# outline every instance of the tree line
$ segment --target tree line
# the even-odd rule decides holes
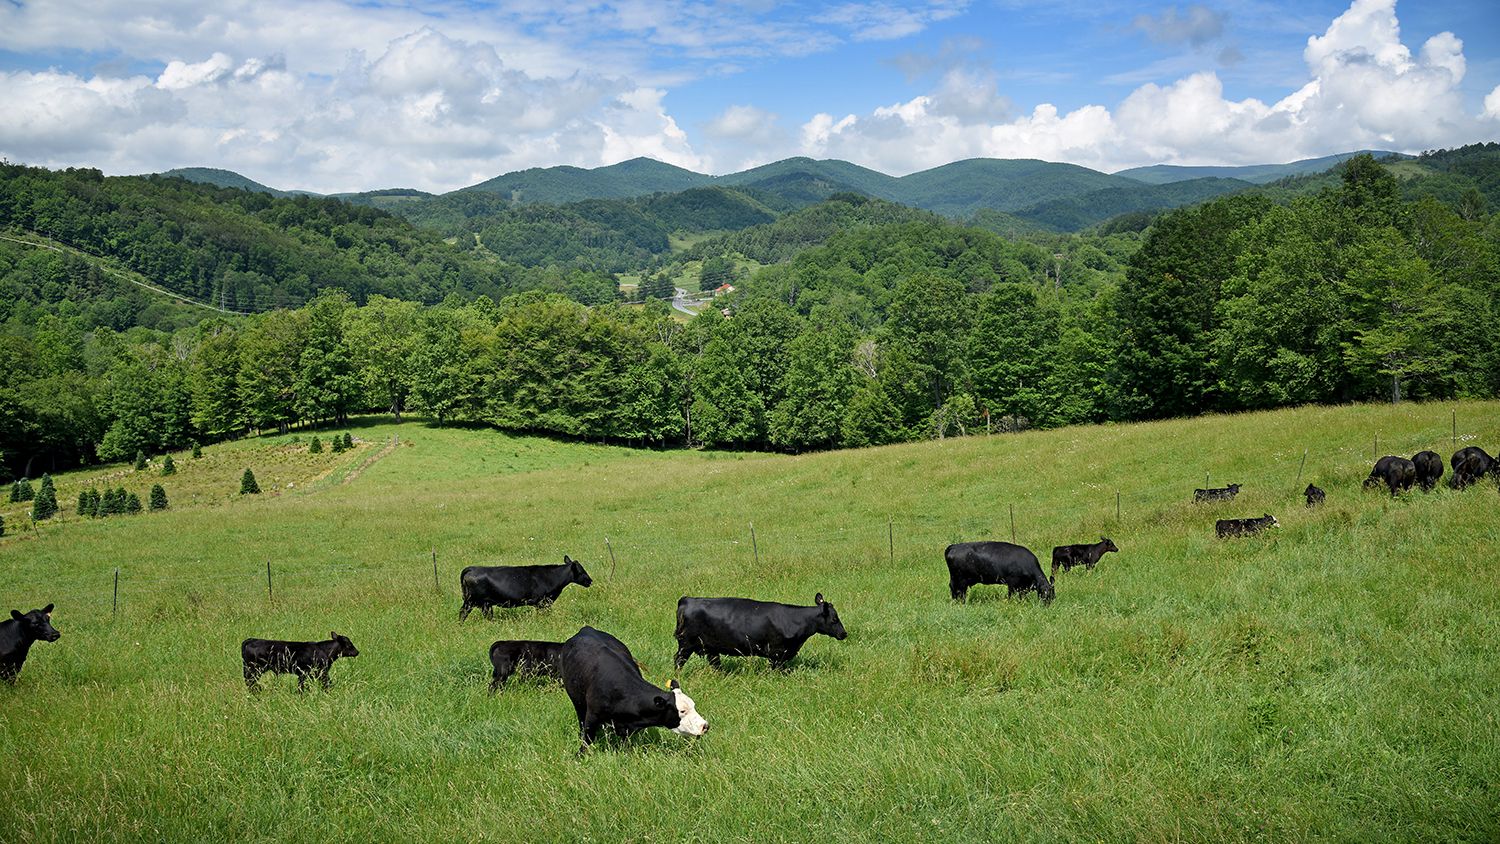
[[[984,231],[933,219],[852,228],[759,273],[689,323],[675,322],[665,304],[589,306],[548,290],[425,305],[371,294],[362,305],[341,290],[325,290],[303,307],[167,330],[89,328],[80,316],[54,312],[0,333],[0,447],[6,469],[15,476],[300,425],[341,422],[356,412],[423,413],[437,423],[480,422],[508,430],[638,444],[796,450],[857,446],[1039,426],[1153,418],[1314,402],[1500,395],[1500,227],[1489,213],[1464,214],[1432,196],[1404,202],[1394,177],[1367,157],[1345,164],[1337,186],[1282,204],[1248,194],[1166,213],[1145,230],[1074,244],[1066,273],[1059,258]]]

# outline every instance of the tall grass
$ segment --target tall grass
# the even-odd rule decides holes
[[[348,484],[318,483],[275,498],[228,498],[152,515],[45,527],[39,536],[0,541],[0,611],[55,603],[60,642],[36,646],[16,688],[0,690],[0,840],[502,840],[1115,839],[1493,839],[1500,834],[1500,664],[1499,496],[1494,486],[1391,497],[1360,490],[1377,432],[1383,453],[1450,452],[1448,404],[1303,409],[1128,426],[1099,426],[800,456],[634,451],[410,424],[360,429],[377,446],[398,434],[403,444]],[[695,658],[678,676],[714,729],[701,740],[647,734],[576,758],[577,724],[565,693],[554,683],[518,680],[489,698],[487,647],[495,638],[565,638],[587,623],[620,635],[658,684],[671,677],[673,609],[680,595],[739,595],[809,604],[818,590],[837,606],[850,638],[813,638],[785,675],[756,660],[727,659],[720,671]],[[1052,607],[978,586],[967,604],[949,602],[941,550],[951,541],[1009,537],[1012,504],[1018,540],[1046,559],[1051,545],[1113,537],[1122,552],[1060,577]],[[457,571],[469,563],[558,563],[565,552],[584,562],[596,584],[568,589],[554,607],[458,621]],[[299,695],[285,676],[249,696],[239,676],[238,643],[247,636],[320,639],[333,630],[352,637],[362,656],[335,665],[333,690]],[[1500,451],[1500,403],[1459,404],[1460,441]],[[1250,540],[1217,541],[1213,519],[1273,512],[1283,527]],[[1235,503],[1192,505],[1204,478],[1245,484]],[[1305,510],[1299,492],[1311,480],[1330,493],[1323,509]],[[113,568],[122,570],[119,615],[109,612]],[[266,561],[275,575],[274,603],[265,594]]]

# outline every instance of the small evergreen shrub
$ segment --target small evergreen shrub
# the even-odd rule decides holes
[[[259,494],[261,491],[258,485],[255,477],[251,469],[247,468],[242,477],[240,491],[240,495],[251,494]]]
[[[165,510],[168,506],[168,500],[164,488],[159,484],[154,484],[150,492],[148,505],[150,510],[154,511]]]
[[[86,493],[88,497],[83,515],[94,517],[99,515],[99,510],[101,495],[97,488],[90,488]]]
[[[351,433],[346,432],[343,436],[343,442],[345,449],[349,449],[353,447],[353,442]]]
[[[54,483],[48,474],[44,474],[39,489],[33,501],[32,518],[37,521],[48,519],[57,514],[59,510]]]
[[[24,502],[33,500],[35,493],[28,479],[23,478],[15,482],[12,487],[11,498],[11,502]]]
[[[0,516],[0,537],[3,537],[5,532],[5,525],[4,521],[3,516]]]
[[[79,492],[76,508],[76,514],[81,517],[94,515],[90,505],[89,494],[87,490]]]
[[[164,459],[161,471],[161,476],[167,476],[175,474],[176,470],[174,461],[171,455],[167,454]]]
[[[323,452],[323,447],[320,437],[314,436],[311,441],[309,447],[309,454],[319,454]]]
[[[192,449],[192,459],[200,459],[202,456],[202,448],[200,444],[195,442]]]
[[[147,460],[144,452],[138,450],[135,460],[134,469],[137,471],[143,471],[147,466]]]
[[[336,454],[344,452],[346,450],[341,436],[336,435],[331,438],[331,451]]]
[[[125,506],[125,512],[128,514],[139,514],[142,510],[142,504],[141,500],[137,494],[133,492],[129,492],[126,497]]]

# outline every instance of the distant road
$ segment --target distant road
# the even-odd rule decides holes
[[[685,314],[692,316],[696,316],[697,312],[689,309],[686,305],[690,302],[702,304],[696,300],[690,300],[688,291],[682,288],[674,288],[674,297],[672,301],[673,308]]]

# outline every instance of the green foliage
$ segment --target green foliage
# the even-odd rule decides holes
[[[142,510],[142,502],[139,496],[134,492],[130,492],[125,495],[125,501],[123,511],[126,514],[139,514]]]
[[[254,494],[259,494],[261,490],[251,469],[247,467],[242,476],[239,491],[239,495]]]
[[[144,451],[137,450],[133,465],[134,471],[141,471],[147,468],[147,459]]]
[[[343,435],[342,440],[343,448],[346,450],[353,448],[353,441],[352,434],[346,431]]]
[[[40,486],[35,496],[31,512],[33,520],[38,521],[46,520],[57,514],[59,510],[55,486],[50,474],[44,474],[41,480]]]
[[[164,458],[161,470],[161,476],[167,476],[172,475],[176,473],[175,463],[171,455],[167,454]]]
[[[330,439],[330,446],[332,453],[336,454],[343,453],[346,449],[343,442],[343,437],[336,435]]]
[[[314,454],[320,454],[324,451],[322,443],[319,437],[314,435],[309,445],[309,453]]]
[[[10,497],[10,502],[21,502],[32,501],[35,496],[35,492],[28,479],[23,478],[12,483]]]
[[[3,516],[0,516],[0,537],[4,537],[5,533],[6,528],[5,523]]]
[[[161,484],[153,484],[150,493],[148,506],[151,511],[165,510],[168,506],[168,501],[166,493]]]
[[[704,260],[701,267],[699,289],[703,291],[712,291],[723,285],[737,281],[737,265],[733,259],[722,255],[717,255]]]
[[[193,459],[201,459],[202,455],[202,449],[201,444],[194,442],[192,445],[192,449],[191,453]]]

